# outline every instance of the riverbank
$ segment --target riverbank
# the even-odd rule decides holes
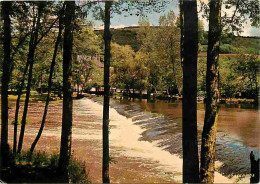
[[[111,166],[110,168],[111,182],[120,183],[159,183],[164,183],[181,182],[182,174],[182,161],[180,157],[162,149],[157,146],[157,142],[141,141],[141,135],[145,130],[140,126],[134,124],[132,119],[119,114],[114,108],[110,108],[110,144]],[[73,127],[73,137],[72,148],[74,156],[86,163],[86,168],[90,180],[94,183],[101,183],[102,145],[102,105],[89,99],[84,98],[79,100],[74,100]],[[46,126],[42,136],[36,148],[37,151],[44,151],[50,154],[59,153],[59,144],[61,129],[61,121],[62,103],[50,104],[49,112],[46,121]],[[44,106],[44,103],[39,103],[31,102],[29,108],[28,117],[30,121],[26,128],[24,143],[24,150],[28,150],[37,133],[39,127]],[[220,183],[225,183],[236,182],[236,177],[229,179],[216,172],[215,182]],[[14,112],[14,104],[12,104],[10,111],[11,119],[13,118]],[[12,141],[12,131],[13,126],[9,125],[10,133],[9,142]],[[239,182],[247,182],[247,180],[242,180]]]
[[[142,94],[138,93],[130,92],[122,92],[125,90],[117,90],[121,92],[113,92],[111,93],[111,97],[122,98],[144,99],[147,99],[151,101],[157,100],[172,101],[180,101],[182,100],[182,96],[174,95],[170,95],[164,94],[161,92],[155,93],[151,93],[148,98],[148,96],[147,92],[143,92]],[[220,103],[223,104],[253,104],[257,107],[258,106],[258,102],[257,101],[253,99],[243,98],[220,98]],[[98,96],[103,95],[103,91],[90,91],[87,93],[85,93],[80,96],[85,97],[83,96],[88,97],[92,95],[96,95]],[[204,97],[200,96],[198,97],[197,98],[197,102],[200,103],[204,103],[205,99]]]

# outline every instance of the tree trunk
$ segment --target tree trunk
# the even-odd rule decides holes
[[[28,82],[26,92],[26,97],[25,102],[23,115],[21,124],[20,137],[19,136],[18,151],[16,152],[20,153],[22,149],[23,141],[24,134],[25,130],[26,121],[28,109],[29,100],[31,87],[32,73],[34,61],[34,57],[37,44],[38,40],[38,34],[40,26],[40,21],[42,13],[44,3],[40,3],[38,9],[38,14],[36,26],[33,38],[33,43],[29,49],[28,59],[29,61],[29,67]]]
[[[184,20],[183,5],[183,0],[179,0],[180,17],[180,54],[181,64],[183,67],[183,63],[184,47],[184,26],[183,28]]]
[[[184,1],[182,7],[183,7],[184,21],[183,28],[184,26],[184,37],[183,44],[184,48],[183,59],[183,87],[182,118],[183,122],[182,126],[183,138],[182,144],[183,150],[183,183],[197,183],[199,180],[199,163],[198,154],[197,131],[197,103],[196,99],[197,95],[197,66],[198,44],[198,28],[197,5],[196,0],[192,0],[188,1]]]
[[[13,153],[16,153],[17,143],[17,130],[19,114],[20,103],[20,99],[22,94],[22,92],[24,85],[26,74],[28,70],[29,66],[29,59],[27,59],[26,65],[24,71],[22,80],[18,90],[18,96],[16,102],[15,121],[14,119],[14,131],[13,148]],[[31,42],[32,40],[32,36],[30,41]]]
[[[214,183],[214,173],[215,151],[216,134],[217,122],[217,117],[219,101],[218,77],[219,71],[219,53],[221,30],[221,26],[220,22],[221,18],[221,0],[211,0],[210,3],[209,29],[208,40],[207,63],[206,86],[206,107],[204,125],[202,134],[201,157],[201,161],[200,176],[201,182],[206,183]]]
[[[29,58],[29,54],[28,56],[25,68],[24,69],[23,75],[20,86],[19,87],[18,92],[17,90],[18,96],[16,102],[15,118],[14,123],[14,130],[13,147],[13,153],[16,153],[17,143],[17,130],[19,114],[20,103],[20,99],[22,94],[22,89],[23,91],[26,76],[29,66],[30,62]],[[34,37],[33,33],[34,31],[35,26],[35,22],[36,16],[34,16],[33,24],[32,26],[33,28],[30,34],[29,51],[32,50]],[[12,65],[11,72],[13,71],[14,65],[13,63]],[[13,57],[11,58],[14,58],[14,54]],[[22,45],[22,42],[21,43]]]
[[[72,83],[72,56],[73,38],[73,34],[75,15],[75,1],[65,1],[65,11],[64,24],[65,28],[64,32],[63,51],[63,105],[62,122],[62,126],[61,141],[60,150],[59,167],[62,177],[63,177],[62,182],[69,182],[69,177],[68,170],[69,162],[71,154],[72,130],[72,111],[73,105],[72,96],[73,92]]]
[[[42,88],[43,78],[43,74],[41,70],[40,79],[40,84],[39,89],[40,87],[39,92],[42,97]]]
[[[31,146],[30,151],[32,154],[34,150],[36,145],[40,138],[44,127],[47,114],[49,102],[50,101],[50,97],[52,84],[52,78],[54,70],[56,59],[57,54],[60,41],[61,41],[62,33],[62,21],[63,9],[62,9],[60,14],[59,23],[59,30],[57,38],[55,45],[53,56],[51,64],[49,77],[48,82],[48,92],[45,105],[44,114],[43,114],[41,126],[38,133],[36,138]]]
[[[77,97],[79,97],[79,92],[80,94],[79,87],[79,83],[77,83]]]
[[[102,179],[103,183],[110,183],[109,172],[109,159],[110,161],[109,154],[109,95],[110,89],[109,80],[110,70],[111,44],[110,21],[110,10],[112,3],[111,1],[106,1],[105,4],[105,13],[104,32],[104,36],[103,36],[105,44],[104,66],[104,94],[103,115],[103,158],[102,175]]]
[[[0,158],[2,162],[4,166],[8,158],[6,157],[9,150],[8,141],[8,86],[10,75],[9,70],[10,72],[10,67],[11,61],[10,57],[11,53],[11,21],[10,17],[12,2],[2,2],[2,17],[4,21],[4,26],[3,24],[4,32],[3,39],[4,55],[4,59],[2,64],[3,70],[2,77],[1,98],[1,150],[1,158]]]
[[[259,157],[256,161],[253,151],[251,151],[250,156],[251,168],[251,172],[250,183],[259,183]]]

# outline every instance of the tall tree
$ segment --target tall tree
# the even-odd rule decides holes
[[[110,22],[110,13],[111,9],[112,1],[106,1],[105,4],[105,8],[104,29],[104,36],[103,36],[105,44],[104,67],[104,94],[103,115],[103,160],[102,175],[102,179],[103,183],[110,183],[109,172],[109,121],[109,101],[110,87],[109,83],[110,67],[111,47],[111,43]]]
[[[10,16],[11,12],[12,2],[9,2],[5,1],[7,2],[2,2],[2,16],[4,23],[3,27],[4,31],[3,45],[4,51],[4,58],[2,67],[3,67],[2,79],[1,96],[1,148],[1,154],[2,154],[1,158],[4,164],[7,159],[6,156],[9,148],[8,147],[8,85],[10,77],[11,51],[11,20]]]
[[[198,44],[198,25],[197,8],[197,4],[196,0],[184,0],[182,5],[184,17],[183,18],[184,37],[183,44],[183,86],[182,117],[183,124],[182,125],[183,139],[182,143],[183,151],[183,182],[194,183],[199,182],[199,163],[198,154],[197,131],[197,103],[196,99],[197,95],[197,66]]]
[[[217,116],[219,104],[219,90],[218,86],[219,82],[219,51],[220,47],[221,27],[221,8],[222,0],[211,0],[210,3],[209,28],[208,39],[207,62],[206,85],[206,110],[205,114],[204,125],[202,134],[201,157],[201,161],[200,176],[201,182],[208,183],[214,183],[214,173],[215,153],[215,149],[217,125]]]
[[[45,123],[48,110],[48,104],[49,106],[51,92],[52,86],[52,79],[55,65],[57,53],[58,53],[58,49],[62,36],[63,22],[62,22],[64,10],[64,8],[62,8],[59,15],[59,30],[57,38],[55,45],[53,56],[51,64],[49,77],[48,82],[48,93],[46,99],[44,113],[42,119],[42,121],[41,126],[37,135],[32,145],[31,144],[30,152],[32,153],[34,150],[36,145],[40,138],[43,131],[43,130]]]
[[[68,167],[71,154],[72,131],[72,109],[73,105],[72,96],[73,91],[72,86],[72,56],[73,38],[73,34],[75,15],[75,7],[76,9],[75,1],[65,1],[65,10],[64,25],[65,31],[64,29],[63,52],[63,104],[62,123],[62,127],[61,140],[60,151],[59,166],[64,182],[69,182]]]
[[[28,59],[27,58],[29,65],[28,82],[26,90],[26,96],[25,101],[24,110],[22,118],[20,134],[18,146],[18,153],[20,153],[22,149],[24,133],[25,132],[25,128],[27,115],[29,102],[30,94],[31,87],[32,73],[34,61],[36,47],[39,40],[38,41],[38,36],[41,22],[40,22],[43,11],[44,6],[44,2],[40,2],[38,5],[38,12],[35,30],[31,36],[32,36],[29,48]]]
[[[180,55],[182,65],[183,63],[183,56],[184,52],[183,54],[184,50],[183,52],[184,47],[183,43],[184,39],[184,29],[183,25],[184,21],[183,6],[183,0],[179,0],[179,4],[180,16]]]

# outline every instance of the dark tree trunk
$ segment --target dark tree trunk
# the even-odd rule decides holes
[[[24,86],[24,83],[27,71],[28,71],[29,64],[29,60],[27,59],[26,65],[24,70],[23,75],[20,86],[19,87],[18,92],[17,96],[18,95],[16,102],[15,118],[14,123],[14,130],[13,147],[13,153],[16,153],[17,143],[17,131],[18,119],[20,104],[20,99],[22,94],[22,90]],[[30,42],[30,46],[32,42],[33,43],[32,35],[33,31],[32,32],[27,34],[20,40],[18,44],[14,50],[14,51],[11,58],[12,62],[12,64],[10,70],[11,75],[14,68],[14,64],[13,60],[15,55],[20,47],[22,46],[25,41],[27,37],[27,36],[31,35]],[[35,21],[33,21],[33,28],[35,25]]]
[[[43,75],[42,70],[40,76],[40,81],[39,92],[42,97],[42,87],[43,79]]]
[[[200,176],[201,182],[206,183],[214,183],[214,174],[215,152],[216,133],[217,123],[217,117],[219,101],[218,77],[219,71],[219,53],[221,30],[221,26],[220,22],[221,18],[221,4],[222,4],[221,0],[211,0],[210,3],[209,29],[208,40],[207,63],[206,84],[206,107],[204,124],[202,136],[201,155],[201,161]]]
[[[251,174],[250,183],[259,183],[259,157],[256,161],[255,156],[252,150],[250,154],[251,170]]]
[[[112,3],[111,1],[106,1],[105,4],[105,9],[104,36],[103,36],[105,44],[104,66],[104,94],[103,115],[103,156],[102,179],[103,183],[110,183],[109,172],[109,121],[109,96],[110,88],[109,81],[110,69],[111,45],[110,47],[111,42],[110,23],[110,11]]]
[[[10,67],[11,61],[10,57],[11,53],[11,21],[10,17],[12,2],[2,2],[2,17],[4,21],[4,26],[3,24],[4,32],[3,39],[4,55],[4,59],[2,65],[3,72],[2,75],[1,99],[1,156],[2,162],[0,161],[4,165],[8,158],[6,157],[9,150],[8,141],[8,85],[10,77]]]
[[[18,96],[16,102],[15,118],[14,123],[14,131],[13,148],[13,153],[16,153],[17,143],[17,130],[19,114],[20,103],[20,99],[22,94],[22,92],[24,85],[26,74],[28,70],[29,66],[29,59],[27,59],[26,65],[24,71],[22,80],[18,90]],[[30,41],[31,42],[32,40],[32,36]]]
[[[62,21],[63,9],[62,9],[60,14],[59,23],[59,30],[57,38],[55,45],[53,56],[51,64],[49,77],[48,82],[48,92],[45,105],[44,114],[43,114],[41,126],[38,133],[36,138],[31,146],[30,150],[31,154],[34,150],[36,145],[40,138],[43,131],[48,110],[48,106],[49,104],[51,91],[52,85],[52,78],[54,70],[56,59],[57,54],[60,41],[61,41],[62,33]]]
[[[62,123],[62,127],[61,140],[60,151],[59,166],[61,174],[63,178],[63,182],[69,182],[68,167],[71,154],[72,131],[72,111],[73,105],[72,96],[73,92],[72,83],[72,56],[73,38],[73,34],[75,14],[75,1],[65,1],[65,11],[64,24],[65,28],[64,32],[63,49],[63,104]]]
[[[182,118],[183,122],[182,126],[183,138],[182,144],[183,150],[183,183],[195,183],[199,181],[199,163],[198,154],[197,131],[197,103],[196,99],[197,95],[197,66],[198,44],[198,28],[197,5],[196,0],[191,0],[189,1],[183,1],[183,6],[184,22],[183,26],[184,30],[184,34],[183,47],[184,45],[183,54],[183,93]]]
[[[37,44],[38,40],[38,34],[40,26],[40,21],[42,13],[43,7],[44,7],[44,3],[40,3],[38,9],[38,14],[36,26],[33,38],[33,41],[31,46],[29,49],[28,59],[29,61],[29,67],[28,82],[26,90],[26,95],[24,107],[24,110],[22,118],[20,134],[17,153],[20,153],[22,149],[23,141],[24,134],[25,130],[26,121],[28,109],[29,100],[31,87],[32,73],[34,61],[34,57]]]
[[[183,5],[183,0],[179,0],[180,17],[180,55],[181,63],[183,66],[183,62],[184,48],[184,26],[183,28],[184,20]]]

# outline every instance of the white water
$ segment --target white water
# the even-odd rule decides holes
[[[119,148],[123,150],[120,154],[130,157],[134,157],[151,160],[153,163],[157,163],[154,167],[160,174],[163,178],[164,173],[173,173],[173,177],[172,180],[176,182],[182,182],[182,159],[177,156],[178,155],[173,155],[168,152],[163,150],[157,146],[157,142],[139,141],[141,134],[144,130],[139,126],[134,124],[131,118],[127,118],[121,115],[114,109],[110,107],[110,126],[116,126],[110,129],[110,146],[114,146]],[[80,99],[79,104],[82,108],[80,109],[87,109],[88,114],[97,116],[98,120],[93,123],[101,125],[102,119],[103,106],[89,99]],[[73,138],[86,139],[98,139],[102,140],[101,130],[97,132],[97,131],[86,130],[74,128],[73,131]],[[215,172],[215,183],[232,183],[236,182],[236,176],[230,179],[224,176],[217,172]],[[239,182],[246,182],[244,179]],[[219,165],[222,163],[216,163]]]

